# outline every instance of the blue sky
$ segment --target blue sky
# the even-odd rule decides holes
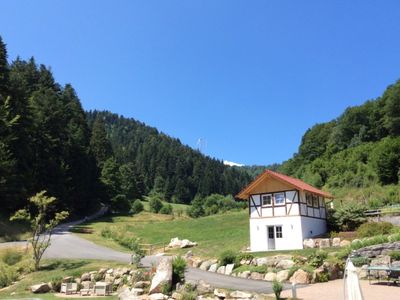
[[[345,108],[379,96],[387,86],[400,78],[400,1],[394,1],[182,1],[71,1],[4,1],[0,2],[0,33],[8,46],[9,58],[13,59],[18,55],[25,59],[34,56],[38,62],[51,66],[56,80],[62,83],[73,83],[85,109],[104,109],[140,120],[194,147],[199,137],[207,141],[204,153],[218,158],[246,164],[267,164],[288,159],[297,151],[303,132],[316,123],[328,121],[338,116]]]

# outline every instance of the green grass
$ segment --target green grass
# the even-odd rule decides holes
[[[29,236],[29,225],[18,222],[13,222],[9,221],[9,217],[0,214],[0,243],[3,242],[22,240],[27,239]]]
[[[174,203],[169,203],[165,201],[162,201],[163,204],[169,204],[171,205],[173,209],[173,212],[176,216],[178,213],[182,213],[182,217],[184,215],[186,215],[186,211],[189,206],[190,205]],[[149,203],[148,201],[141,201],[144,207],[145,212],[150,210]]]
[[[114,268],[127,265],[114,262],[91,260],[44,260],[40,271],[28,274],[14,285],[0,291],[0,299],[13,299],[26,297],[44,299],[44,300],[51,299],[65,299],[57,297],[50,293],[46,294],[31,294],[28,290],[31,285],[42,282],[48,282],[57,277],[74,276],[80,276],[82,273],[97,270],[103,267]],[[117,299],[117,296],[108,296],[110,297],[89,298],[92,299],[105,299],[109,300],[113,299]],[[11,293],[16,293],[12,295]]]
[[[91,223],[85,224],[85,226],[91,229],[94,233],[78,234],[82,237],[97,243],[120,250],[127,250],[122,247],[113,241],[105,239],[101,236],[101,230],[106,227],[119,232],[125,232],[141,239],[141,243],[155,244],[160,243],[168,244],[171,238],[177,237],[197,242],[198,246],[191,248],[194,254],[203,257],[217,257],[222,251],[230,249],[236,251],[244,250],[249,244],[249,227],[248,214],[247,210],[237,212],[232,212],[194,219],[186,217],[179,217],[143,212],[135,216],[120,216],[106,217]],[[188,251],[188,249],[175,249],[170,253],[182,254]]]

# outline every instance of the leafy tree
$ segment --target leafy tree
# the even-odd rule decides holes
[[[118,195],[121,195],[121,188],[119,168],[117,162],[115,158],[111,157],[104,162],[103,167],[101,173],[101,181],[105,187],[107,193],[108,199],[112,199]],[[115,201],[112,202],[115,204]]]
[[[144,209],[144,207],[142,203],[139,199],[136,199],[133,203],[130,210],[130,213],[135,214],[137,214],[143,211]]]
[[[173,212],[173,208],[171,204],[164,204],[160,210],[159,211],[160,215],[161,214],[171,215]]]
[[[142,194],[138,191],[138,189],[136,181],[136,174],[135,167],[133,163],[128,163],[120,166],[119,170],[120,174],[121,188],[121,192],[129,199],[138,199],[142,198]]]
[[[398,183],[399,180],[398,173],[400,170],[400,138],[386,138],[380,143],[376,146],[373,152],[372,156],[372,160],[377,174],[381,183],[384,184]]]
[[[203,200],[200,196],[196,196],[194,200],[192,202],[191,206],[187,208],[187,213],[190,217],[195,218],[197,218],[205,215],[205,212],[203,206]]]
[[[364,214],[366,209],[363,205],[356,203],[349,203],[341,206],[334,212],[333,217],[335,219],[335,223],[343,230],[348,231],[352,231],[356,229],[360,225],[366,221]]]
[[[159,213],[161,209],[163,206],[162,200],[161,199],[160,194],[154,193],[147,197],[146,197],[149,202],[150,211],[154,213]]]
[[[58,224],[68,217],[68,212],[65,211],[57,212],[52,216],[51,211],[57,199],[54,197],[49,197],[45,195],[47,191],[41,191],[34,196],[29,198],[29,202],[34,206],[37,211],[35,214],[31,214],[28,209],[22,209],[16,212],[11,218],[11,220],[21,220],[29,222],[31,227],[31,236],[30,242],[32,246],[33,252],[34,266],[35,270],[39,270],[41,259],[44,253],[49,246],[53,231]]]

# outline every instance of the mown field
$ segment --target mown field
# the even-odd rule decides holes
[[[96,243],[119,250],[129,250],[117,243],[111,238],[103,238],[102,231],[106,229],[115,233],[128,235],[140,238],[140,243],[147,244],[158,244],[167,245],[171,238],[177,237],[181,239],[187,239],[197,242],[198,246],[191,248],[192,252],[196,255],[203,257],[214,257],[219,255],[223,251],[229,249],[237,251],[244,250],[249,246],[249,227],[248,214],[247,210],[242,210],[209,216],[196,219],[189,218],[186,216],[177,216],[156,214],[145,211],[135,216],[116,216],[106,217],[84,225],[85,231],[91,233],[77,233],[82,237],[90,240]],[[171,253],[182,254],[188,251],[188,249],[167,250]],[[82,227],[76,230],[81,231]]]

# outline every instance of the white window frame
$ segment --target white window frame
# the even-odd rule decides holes
[[[285,193],[283,192],[279,192],[281,193],[274,193],[274,202],[275,206],[278,206],[285,205]],[[276,200],[276,195],[282,195],[282,202],[278,203]]]
[[[265,194],[261,195],[261,205],[264,207],[270,207],[272,206],[273,196],[272,194]],[[268,197],[269,196],[270,198],[270,204],[264,204],[264,197]]]
[[[275,228],[275,238],[283,238],[283,226],[281,225],[276,225]],[[280,228],[280,231],[278,231],[278,228]]]

